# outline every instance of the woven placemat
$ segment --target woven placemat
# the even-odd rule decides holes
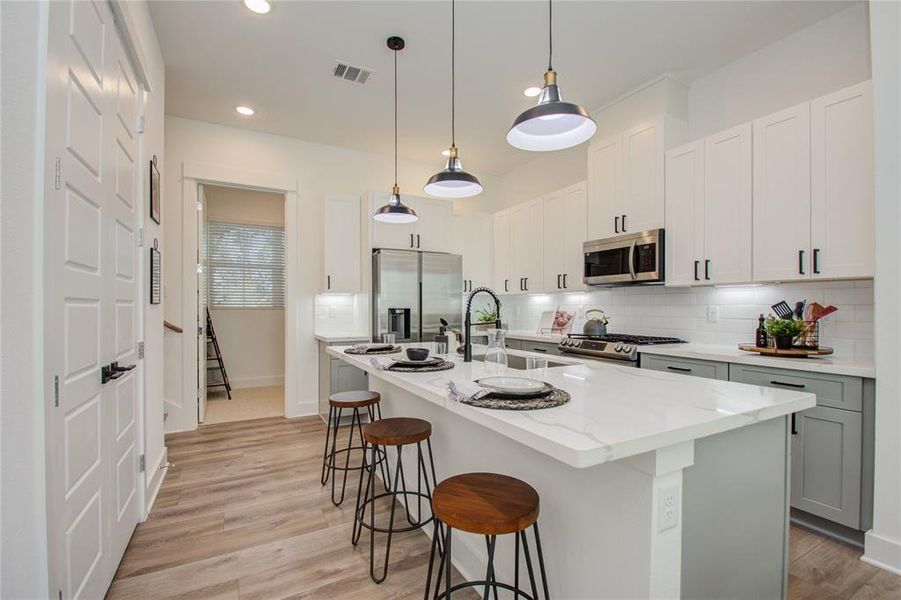
[[[392,354],[400,352],[403,348],[400,346],[394,346],[393,348],[389,349],[374,351],[356,351],[352,348],[347,348],[344,352],[348,354],[355,355],[375,355]]]
[[[435,372],[449,370],[454,368],[455,364],[450,361],[444,361],[433,366],[421,367],[407,367],[400,365],[391,365],[387,370],[395,372],[407,372],[414,373]]]
[[[488,395],[476,400],[466,400],[462,402],[468,405],[483,408],[505,410],[535,410],[555,407],[560,406],[568,402],[571,397],[569,393],[560,389],[556,389],[546,396],[524,400],[513,400],[505,398],[496,398]]]

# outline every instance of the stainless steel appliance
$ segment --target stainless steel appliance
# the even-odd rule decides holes
[[[664,229],[657,229],[630,234],[626,234],[583,243],[584,259],[583,282],[588,285],[617,285],[643,283],[659,283],[664,281]]]
[[[440,253],[398,250],[376,249],[372,254],[371,332],[373,341],[380,342],[382,333],[395,333],[397,342],[432,341],[439,332],[441,317],[448,321],[449,328],[462,330],[462,256]]]
[[[678,343],[686,343],[679,338],[617,334],[592,335],[578,334],[569,334],[569,336],[560,341],[559,350],[564,353],[581,355],[606,362],[613,362],[627,366],[638,366],[638,346],[644,345]]]

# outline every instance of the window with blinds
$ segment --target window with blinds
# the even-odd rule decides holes
[[[279,227],[241,223],[206,221],[205,252],[206,256],[208,303],[211,307],[285,307],[285,242],[284,229]]]

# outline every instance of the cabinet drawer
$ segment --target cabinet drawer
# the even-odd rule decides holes
[[[817,405],[860,412],[862,408],[862,379],[853,377],[802,372],[792,370],[731,364],[730,378],[734,381],[767,387],[808,392],[817,394]]]
[[[640,368],[694,376],[711,379],[729,380],[729,363],[693,359],[669,357],[654,355],[640,354]]]
[[[523,349],[522,344],[524,343],[520,340],[512,339],[506,339],[505,342],[505,347],[509,349],[521,350]]]
[[[551,354],[556,355],[562,355],[557,344],[545,342],[538,342],[525,340],[521,340],[521,350],[525,351]]]

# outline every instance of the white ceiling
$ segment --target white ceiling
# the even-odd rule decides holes
[[[441,164],[440,150],[450,145],[450,1],[274,1],[269,15],[254,15],[239,1],[151,1],[151,11],[166,63],[166,114],[272,133],[336,146],[383,153],[392,153],[392,53],[384,44],[389,35],[401,35],[408,44],[398,57],[401,157]],[[564,98],[594,108],[667,71],[686,82],[843,9],[851,3],[824,1],[558,1],[554,7],[554,64]],[[509,147],[504,137],[515,116],[535,101],[522,95],[523,88],[540,84],[547,62],[547,4],[540,1],[458,1],[457,6],[457,141],[466,169],[474,173],[501,174],[535,156]],[[332,77],[336,59],[375,70],[369,82],[361,86]],[[233,107],[247,103],[257,111],[253,117],[240,117]]]

